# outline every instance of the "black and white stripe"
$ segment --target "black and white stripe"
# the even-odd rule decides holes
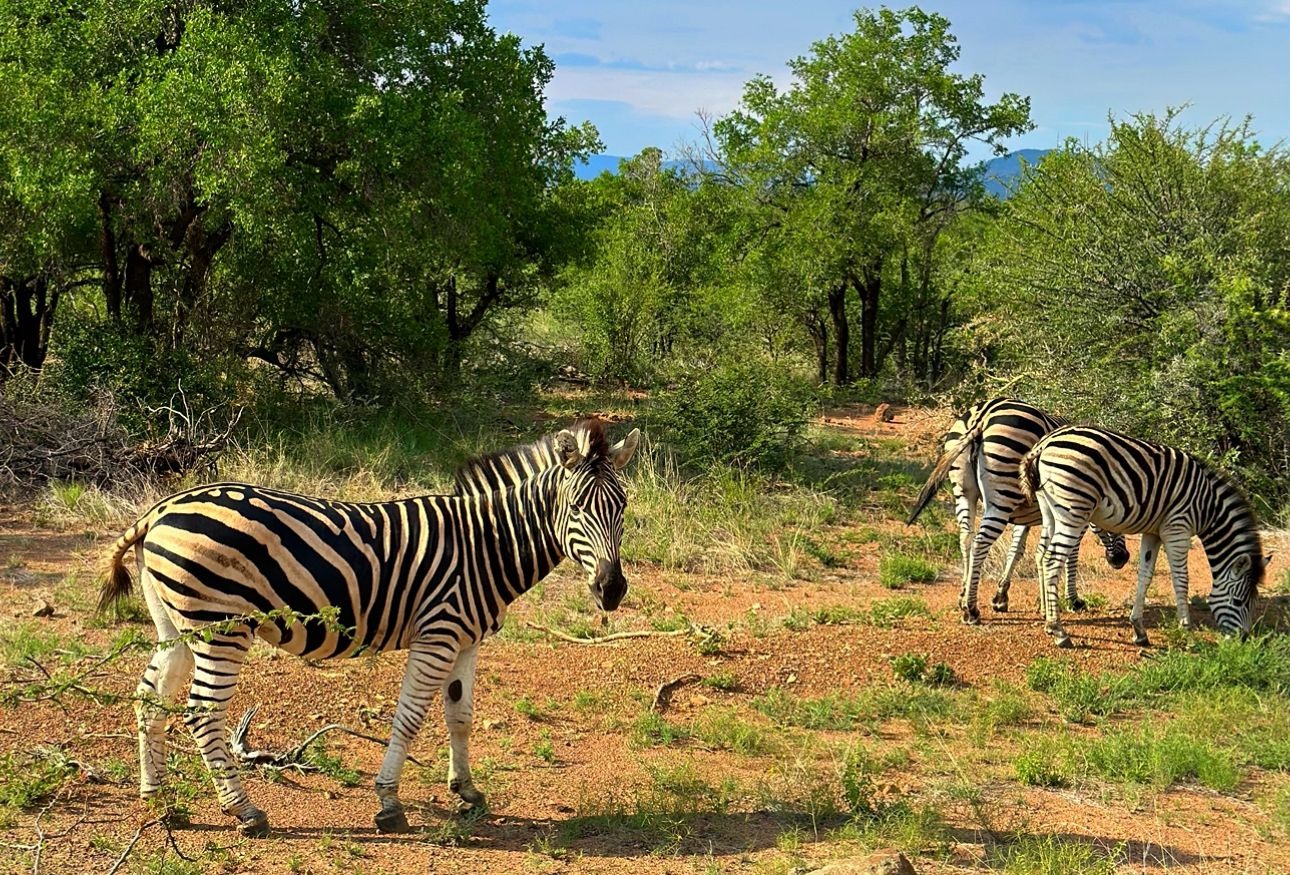
[[[999,398],[976,404],[954,421],[944,439],[943,451],[919,496],[906,524],[912,524],[947,478],[951,482],[960,537],[963,583],[959,601],[964,623],[979,623],[977,594],[984,564],[994,543],[1010,523],[1014,525],[1012,544],[991,605],[997,611],[1007,611],[1011,575],[1024,548],[1029,528],[1041,522],[1038,508],[1024,496],[1017,477],[1020,460],[1043,436],[1066,423],[1062,419],[1017,399]],[[1094,532],[1106,550],[1107,562],[1117,569],[1130,559],[1123,537],[1094,527]],[[1073,551],[1066,566],[1066,597],[1075,610],[1084,608],[1075,585],[1079,553]],[[978,504],[983,510],[979,526],[975,526]]]
[[[267,816],[250,802],[233,764],[225,736],[227,707],[254,636],[290,652],[315,659],[350,656],[368,649],[410,651],[387,752],[375,784],[382,807],[375,820],[382,831],[401,831],[408,826],[397,791],[402,767],[434,693],[442,688],[450,741],[449,784],[470,805],[484,802],[471,778],[468,751],[477,644],[500,627],[508,605],[570,555],[588,573],[590,590],[602,610],[616,609],[627,589],[619,557],[626,493],[620,472],[637,449],[638,430],[610,448],[599,423],[581,423],[528,447],[476,459],[457,474],[456,493],[374,503],[333,501],[238,483],[207,485],[173,495],[158,503],[116,541],[101,606],[129,593],[131,581],[122,559],[133,546],[140,585],[158,632],[159,644],[140,683],[137,702],[142,796],[159,790],[165,774],[164,707],[175,702],[191,669],[193,677],[184,717],[214,778],[223,810],[238,818],[247,834],[267,833]]]
[[[1250,630],[1253,606],[1266,564],[1253,511],[1240,489],[1228,478],[1181,450],[1089,426],[1072,426],[1056,430],[1037,443],[1024,459],[1020,478],[1024,491],[1038,502],[1043,522],[1041,576],[1046,626],[1060,647],[1071,642],[1059,623],[1055,577],[1062,561],[1077,547],[1079,535],[1090,523],[1118,533],[1142,533],[1139,578],[1131,617],[1137,645],[1148,644],[1143,622],[1144,601],[1158,553],[1163,546],[1170,568],[1179,623],[1190,628],[1187,560],[1192,536],[1198,537],[1205,549],[1213,578],[1209,604],[1217,625],[1227,632],[1245,634]]]

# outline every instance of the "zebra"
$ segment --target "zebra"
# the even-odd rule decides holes
[[[959,534],[963,583],[959,601],[963,623],[974,624],[981,622],[976,597],[984,563],[990,549],[1010,522],[1015,527],[1005,566],[991,603],[994,610],[1006,613],[1012,573],[1024,549],[1029,528],[1041,522],[1038,508],[1024,497],[1017,482],[1019,460],[1044,435],[1066,422],[1023,401],[1009,398],[997,398],[975,405],[955,420],[945,437],[943,451],[917,499],[906,525],[913,524],[947,477],[952,483]],[[1094,527],[1094,532],[1105,548],[1108,563],[1115,569],[1125,566],[1130,556],[1123,537]],[[1078,556],[1075,550],[1067,563],[1066,589],[1068,602],[1074,610],[1083,610],[1086,604],[1078,595],[1075,584]],[[981,520],[973,535],[978,502],[985,506]]]
[[[588,588],[601,610],[616,610],[628,590],[619,555],[627,497],[622,472],[639,444],[638,428],[610,447],[602,423],[584,420],[534,444],[472,460],[457,473],[455,494],[368,503],[334,501],[239,483],[206,484],[159,501],[114,543],[99,609],[130,593],[132,582],[124,556],[134,546],[138,581],[157,631],[158,643],[138,686],[135,705],[141,766],[140,795],[146,799],[160,791],[165,777],[164,710],[174,704],[190,671],[194,672],[184,716],[214,781],[222,808],[248,837],[268,834],[268,816],[249,801],[225,739],[226,711],[254,636],[291,653],[314,659],[351,656],[365,650],[410,652],[387,751],[374,785],[381,808],[374,818],[379,832],[404,832],[410,828],[398,792],[402,768],[436,690],[442,690],[450,742],[448,786],[468,806],[483,806],[485,799],[472,780],[468,752],[477,648],[482,639],[500,628],[508,606],[569,555],[588,575]]]
[[[1253,510],[1240,489],[1229,478],[1184,451],[1091,426],[1067,426],[1045,436],[1024,457],[1020,474],[1022,490],[1040,507],[1043,523],[1040,552],[1041,596],[1047,630],[1059,648],[1072,646],[1060,624],[1055,592],[1057,568],[1072,553],[1084,528],[1092,523],[1114,532],[1142,534],[1138,580],[1131,620],[1136,646],[1149,645],[1143,622],[1144,603],[1159,551],[1163,545],[1172,577],[1178,621],[1185,628],[1192,628],[1188,604],[1188,555],[1192,536],[1200,538],[1214,578],[1208,602],[1218,627],[1229,634],[1249,635],[1253,605],[1270,556],[1265,558]]]

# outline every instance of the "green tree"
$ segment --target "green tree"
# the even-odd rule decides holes
[[[1218,123],[1199,129],[1184,127],[1173,112],[1113,121],[1105,144],[1090,148],[1072,142],[1043,160],[1008,204],[978,264],[980,293],[994,315],[981,329],[995,332],[992,367],[1013,375],[1023,392],[1062,411],[1196,451],[1234,470],[1269,500],[1286,500],[1290,455],[1290,262],[1283,256],[1290,225],[1290,157],[1283,148],[1262,148],[1247,124]]]
[[[956,212],[982,193],[974,170],[962,165],[969,144],[976,140],[1002,152],[1001,140],[1030,128],[1028,100],[1010,92],[994,103],[984,102],[983,77],[951,72],[960,52],[946,18],[914,8],[855,12],[855,31],[816,42],[809,54],[790,61],[793,83],[782,93],[766,75],[748,82],[739,108],[713,126],[716,150],[726,176],[764,204],[764,224],[778,236],[778,251],[813,263],[795,272],[811,281],[803,287],[809,300],[823,302],[828,318],[810,317],[807,321],[818,351],[827,348],[826,331],[833,332],[833,381],[843,385],[851,379],[848,297],[854,291],[859,313],[861,339],[859,374],[875,377],[892,345],[893,328],[879,324],[884,310],[884,283],[909,274],[909,250],[934,253],[937,236]],[[886,334],[889,344],[880,349],[880,337]]]

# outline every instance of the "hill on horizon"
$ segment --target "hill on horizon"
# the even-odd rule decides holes
[[[1020,175],[1022,158],[1027,164],[1034,165],[1051,150],[1047,149],[1025,148],[985,161],[985,187],[988,193],[1000,198],[1006,198]],[[605,172],[616,173],[621,161],[628,160],[622,156],[607,154],[591,155],[588,160],[575,165],[575,175],[581,179],[592,179]],[[675,169],[687,167],[689,162],[672,159],[663,162],[664,167]]]

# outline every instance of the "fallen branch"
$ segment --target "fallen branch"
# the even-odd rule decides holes
[[[697,624],[691,624],[688,629],[667,631],[643,630],[627,631],[592,637],[580,637],[571,635],[541,624],[526,620],[526,626],[561,640],[576,644],[595,645],[630,639],[655,638],[694,637],[700,642],[707,641],[717,637],[716,631]]]
[[[388,747],[388,740],[360,732],[340,724],[328,724],[315,732],[298,745],[282,753],[248,749],[246,740],[252,722],[260,706],[255,704],[243,714],[237,725],[230,733],[229,744],[234,756],[241,764],[279,769],[293,768],[301,772],[319,771],[318,767],[306,761],[305,756],[310,746],[318,739],[329,732],[338,731]],[[418,766],[425,765],[410,755],[406,758]]]
[[[146,830],[154,826],[162,824],[162,820],[159,818],[147,822],[141,825],[137,830],[133,837],[105,875],[115,875],[124,864],[126,860]]]
[[[700,675],[689,673],[663,683],[658,687],[651,707],[655,712],[662,713],[670,703],[671,697],[675,690],[684,685],[700,680]]]

